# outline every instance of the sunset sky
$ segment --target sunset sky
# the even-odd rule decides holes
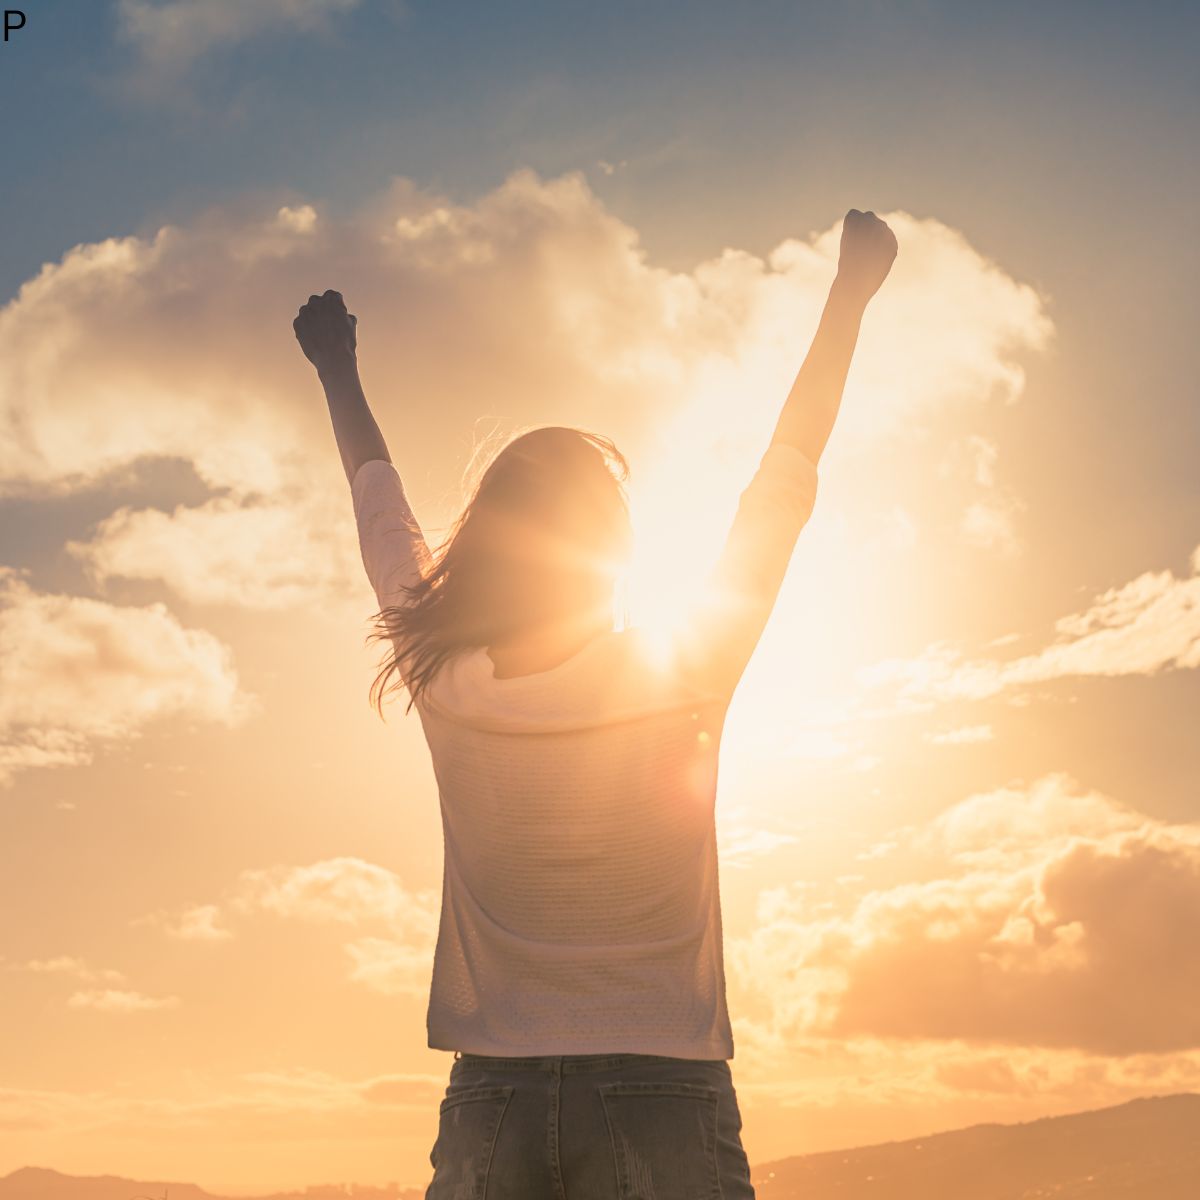
[[[336,1180],[424,1186],[451,1054],[426,1048],[425,1012],[441,882],[441,832],[433,774],[417,717],[368,707],[377,651],[364,643],[373,606],[323,395],[290,325],[309,293],[339,288],[357,317],[363,384],[431,545],[456,514],[471,463],[527,424],[572,424],[611,435],[632,462],[636,618],[661,624],[712,562],[814,332],[848,207],[887,217],[900,257],[867,317],[817,497],[770,625],[732,703],[721,757],[718,823],[734,1074],[751,1162],[992,1121],[1019,1121],[1200,1087],[1200,420],[1196,318],[1200,9],[1188,3],[476,4],[378,0],[26,0],[27,26],[0,47],[4,182],[0,210],[0,1175],[23,1165],[184,1181],[241,1194]]]

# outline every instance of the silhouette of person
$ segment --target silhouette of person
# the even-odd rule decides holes
[[[850,210],[843,222],[838,268],[815,335],[757,470],[745,489],[708,586],[681,617],[666,653],[651,647],[637,626],[613,629],[613,588],[631,545],[624,458],[608,438],[569,426],[541,426],[516,435],[493,457],[436,555],[428,548],[359,381],[356,320],[337,291],[311,296],[294,321],[296,337],[320,376],[351,493],[364,566],[380,605],[372,636],[388,649],[371,694],[381,711],[386,692],[406,687],[421,720],[438,784],[444,836],[443,893],[427,1020],[429,1046],[455,1052],[432,1152],[428,1200],[487,1195],[492,1200],[753,1197],[731,1069],[733,1043],[726,1003],[714,812],[718,748],[728,705],[771,613],[796,541],[815,504],[817,465],[835,422],[864,310],[886,277],[898,250],[892,231],[875,213]]]

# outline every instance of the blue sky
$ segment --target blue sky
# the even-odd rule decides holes
[[[6,246],[5,291],[64,243],[136,228],[255,186],[290,188],[351,201],[401,172],[467,197],[484,190],[516,161],[550,173],[604,159],[652,160],[612,196],[652,205],[662,229],[638,224],[653,252],[691,258],[722,242],[764,245],[798,220],[825,218],[825,197],[867,187],[881,209],[900,202],[978,225],[987,250],[1008,251],[1018,221],[1022,272],[1038,263],[1046,246],[1025,244],[1039,220],[1070,227],[1069,242],[1103,235],[1151,200],[1165,219],[1187,202],[1178,180],[1198,98],[1190,66],[1200,19],[1192,5],[1159,3],[1140,7],[1136,21],[1122,4],[873,4],[505,5],[364,3],[329,20],[317,37],[279,28],[197,57],[172,95],[137,93],[138,54],[117,38],[113,4],[30,1],[28,26],[5,48],[5,106],[21,105],[22,120],[7,122],[5,155],[15,186],[4,195],[4,220],[22,231],[19,248]]]

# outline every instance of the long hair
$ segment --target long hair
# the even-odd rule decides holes
[[[628,463],[609,438],[572,427],[542,426],[517,434],[495,454],[420,580],[404,588],[408,598],[401,605],[385,607],[372,618],[374,630],[366,640],[392,643],[369,694],[381,717],[384,695],[407,686],[410,696],[406,713],[445,663],[461,652],[550,627],[567,627],[612,606],[614,583],[633,546],[625,486],[629,473]]]

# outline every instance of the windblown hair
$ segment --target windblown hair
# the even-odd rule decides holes
[[[491,459],[459,517],[455,520],[422,579],[405,589],[408,599],[400,605],[382,608],[372,619],[374,630],[366,640],[392,644],[371,689],[371,699],[381,716],[384,695],[407,686],[410,696],[406,713],[445,663],[461,652],[571,621],[611,606],[615,581],[631,550],[632,533],[624,485],[629,475],[628,463],[609,438],[572,427],[543,426],[516,435]]]

